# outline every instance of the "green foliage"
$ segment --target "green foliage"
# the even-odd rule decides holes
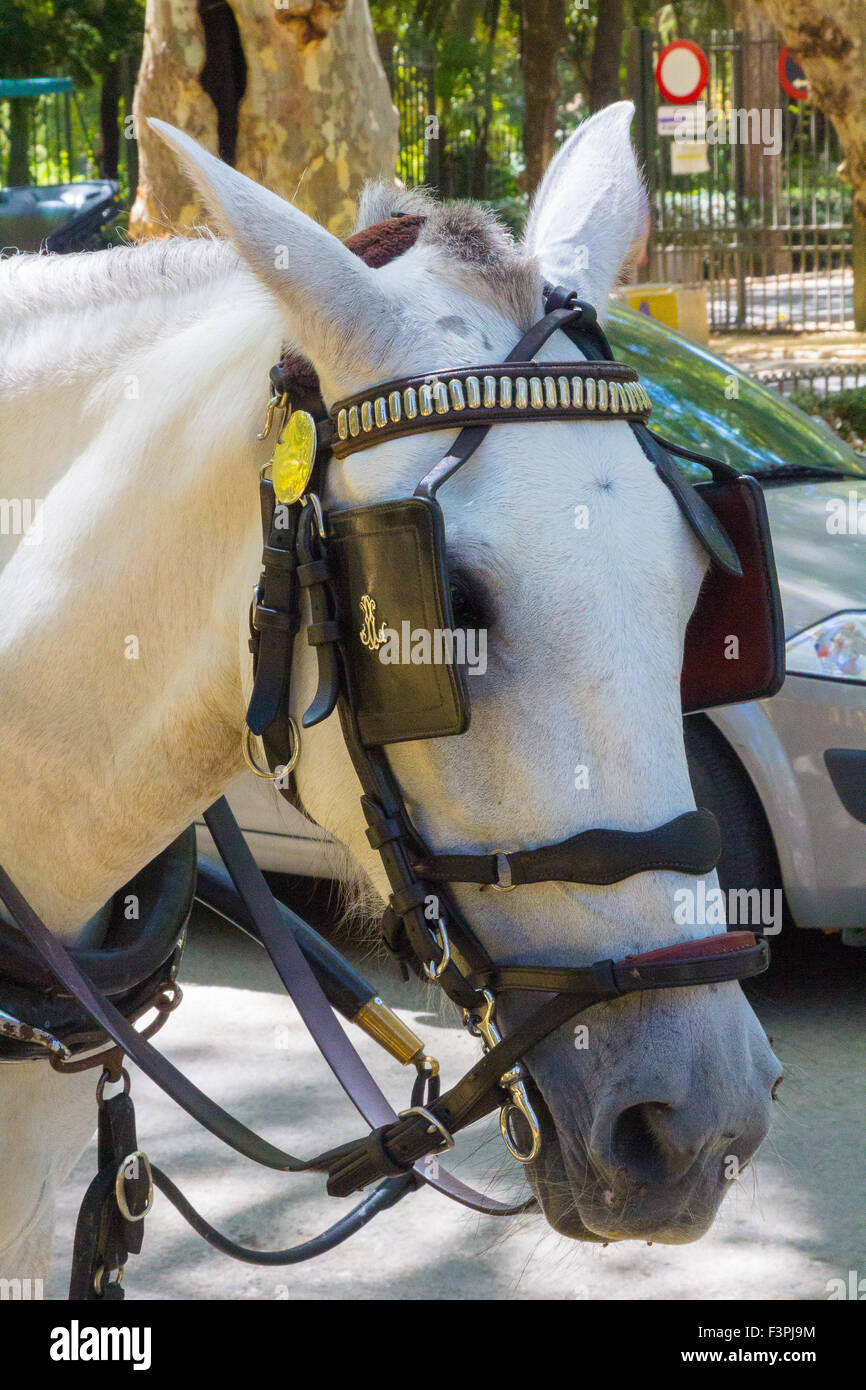
[[[407,182],[434,181],[447,196],[483,198],[506,207],[519,198],[518,181],[523,168],[522,149],[523,96],[519,54],[519,0],[415,0],[412,8],[372,0],[371,9],[376,29],[396,40],[395,60],[389,74],[401,117],[401,154],[398,172]],[[439,126],[435,148],[426,143],[425,118],[430,115],[434,96]],[[436,89],[428,96],[427,85],[432,70]]]
[[[144,0],[3,0],[0,10],[0,75],[8,77],[46,76],[55,73],[72,76],[77,84],[84,86],[103,74],[120,53],[138,42],[144,26]]]
[[[643,3],[636,7],[643,11],[639,19],[636,14],[633,22],[654,28],[665,44],[676,38],[703,38],[711,29],[725,29],[731,25],[731,6],[724,0],[673,0],[663,5]]]
[[[792,402],[807,413],[818,416],[825,420],[843,440],[860,450],[866,449],[866,387],[861,386],[843,389],[829,394],[819,394],[811,388],[805,388],[795,391],[790,398]]]
[[[435,63],[435,93],[441,133],[438,170],[428,168],[426,177],[436,180],[446,195],[482,198],[494,204],[510,222],[521,219],[527,198],[522,194],[524,101],[521,67],[521,23],[532,25],[533,0],[413,0],[412,5],[369,0],[376,31],[391,36],[407,61]],[[558,140],[564,139],[589,112],[588,94],[598,19],[598,6],[566,0],[566,35],[559,62]],[[401,124],[401,176],[412,182],[414,170],[427,167],[415,116]],[[653,10],[653,0],[631,0],[631,22],[646,22]]]

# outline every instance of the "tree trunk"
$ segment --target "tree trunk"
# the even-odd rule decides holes
[[[557,63],[565,37],[565,15],[564,0],[524,0],[521,12],[520,57],[525,104],[524,139],[525,172],[523,180],[526,191],[532,194],[554,153],[558,95]]]
[[[486,172],[489,153],[489,137],[493,111],[493,70],[496,40],[499,24],[501,5],[500,0],[494,0],[489,19],[489,26],[483,73],[482,115],[476,141],[473,176],[472,196],[483,200],[486,196]]]
[[[742,158],[743,188],[750,202],[749,223],[752,227],[763,224],[760,239],[761,255],[752,272],[767,275],[789,273],[792,268],[790,248],[785,248],[785,234],[777,224],[781,220],[783,160],[777,157],[765,155],[763,144],[750,141],[732,152],[733,158]],[[734,25],[742,35],[740,97],[744,110],[778,110],[781,97],[777,69],[779,43],[773,27],[754,0],[738,0],[734,15]],[[735,49],[734,62],[739,61]]]
[[[840,171],[853,188],[854,219],[862,227],[866,227],[866,82],[863,77],[866,66],[866,6],[862,0],[758,0],[759,6],[773,23],[809,81],[812,99],[817,107],[834,122],[844,154],[844,162]]]
[[[594,112],[620,99],[619,73],[622,51],[625,5],[623,0],[605,0],[598,8],[589,89],[589,109]]]
[[[355,195],[367,177],[393,177],[397,151],[397,117],[377,50],[366,0],[221,0],[206,30],[196,0],[147,0],[144,48],[134,105],[140,162],[139,192],[129,220],[134,237],[188,230],[206,221],[206,213],[171,153],[148,128],[145,117],[158,116],[186,131],[211,152],[233,157],[234,166],[314,216],[339,235],[351,230]]]
[[[28,146],[29,118],[32,102],[31,98],[14,98],[9,101],[10,117],[8,168],[6,178],[8,186],[28,185],[30,181]]]
[[[100,103],[101,148],[98,160],[98,169],[100,177],[114,180],[118,179],[119,161],[119,114],[120,88],[118,63],[116,60],[103,75]]]

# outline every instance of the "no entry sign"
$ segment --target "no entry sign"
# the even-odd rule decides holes
[[[661,50],[656,63],[655,78],[660,93],[667,102],[674,104],[687,104],[695,101],[706,85],[709,77],[709,64],[705,54],[697,44],[685,39],[679,39],[670,43]]]
[[[778,63],[778,76],[781,87],[790,98],[797,101],[805,101],[810,99],[810,92],[808,80],[800,66],[789,53],[787,47],[782,47],[779,52]]]

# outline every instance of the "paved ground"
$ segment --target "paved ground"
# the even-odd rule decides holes
[[[718,333],[710,335],[709,345],[712,351],[747,370],[754,366],[767,368],[788,363],[859,362],[866,361],[866,334],[850,330],[824,330],[815,332],[779,333]]]
[[[866,1276],[866,1170],[864,1166],[864,1014],[866,955],[825,937],[796,933],[779,947],[773,977],[751,989],[752,999],[787,1069],[773,1134],[740,1188],[732,1192],[711,1235],[692,1247],[579,1246],[553,1235],[533,1216],[502,1225],[479,1219],[428,1191],[411,1196],[339,1249],[310,1264],[278,1271],[238,1265],[204,1246],[160,1197],[149,1221],[143,1254],[127,1268],[128,1293],[138,1299],[519,1299],[826,1299],[826,1281],[855,1269]],[[310,1154],[359,1131],[357,1118],[302,1030],[260,949],[202,912],[195,921],[183,974],[186,1002],[158,1040],[170,1057],[242,1119],[297,1154]],[[306,1239],[334,1219],[336,1203],[320,1195],[320,1180],[263,1171],[224,1150],[140,1076],[135,1077],[140,1142],[208,1217],[235,1239],[265,1249]],[[455,1167],[501,1194],[519,1193],[521,1181],[490,1124],[482,1142],[464,1135]],[[50,1297],[63,1298],[76,1208],[95,1164],[91,1149],[68,1180],[62,1198]],[[405,1011],[453,1077],[474,1055],[467,1037],[428,1014],[419,992]],[[362,1038],[361,1048],[392,1096],[405,1096],[405,1074]],[[368,963],[360,965],[392,1002],[400,997],[389,976]]]
[[[744,286],[748,317],[751,323],[764,326],[771,331],[791,324],[812,327],[829,322],[835,324],[854,323],[854,278],[850,268],[832,270],[792,271],[767,275],[746,275]],[[712,304],[712,316],[715,322],[736,322],[738,291],[736,280],[717,281],[707,286]]]

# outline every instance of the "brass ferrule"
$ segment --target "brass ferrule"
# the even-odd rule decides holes
[[[373,996],[351,1020],[403,1065],[408,1065],[419,1053],[424,1053],[424,1042],[377,996]]]

